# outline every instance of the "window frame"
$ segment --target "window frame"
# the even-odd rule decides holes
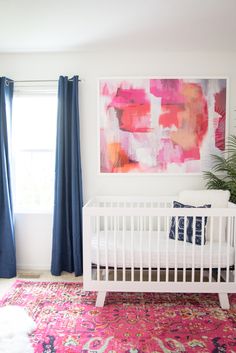
[[[23,204],[16,200],[20,192],[22,195],[22,190],[17,191],[17,164],[16,157],[17,159],[17,154],[26,152],[27,153],[50,153],[54,152],[53,165],[53,171],[50,172],[49,177],[51,178],[55,172],[56,139],[56,135],[57,129],[56,125],[57,123],[57,92],[56,85],[51,85],[46,84],[42,85],[33,85],[26,83],[28,84],[23,86],[17,85],[14,91],[13,102],[12,119],[11,136],[11,140],[10,144],[12,159],[12,181],[13,201],[13,205],[14,213],[21,214],[27,213],[28,214],[50,214],[53,212],[54,194],[54,181],[52,187],[52,196],[50,204],[42,203],[38,205],[30,202]],[[53,137],[54,141],[54,148],[34,148],[36,147],[18,149],[14,142],[15,133],[16,133],[14,124],[17,117],[14,103],[17,99],[22,97],[24,98],[31,97],[43,99],[41,98],[46,97],[52,97],[55,102],[55,116]]]

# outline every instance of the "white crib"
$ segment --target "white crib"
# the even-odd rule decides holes
[[[84,291],[98,291],[96,306],[104,306],[106,291],[147,292],[185,292],[218,293],[220,302],[222,308],[229,308],[228,293],[236,292],[236,276],[235,272],[236,254],[236,208],[234,204],[228,203],[228,207],[220,208],[172,208],[173,199],[177,201],[177,197],[146,198],[140,197],[97,197],[86,204],[83,209],[83,241],[84,275]],[[196,217],[201,217],[202,221],[207,217],[206,228],[202,227],[202,232],[205,232],[206,243],[204,245],[204,234],[202,234],[200,245],[195,245],[195,229],[193,229],[193,244],[186,241],[186,225],[190,216],[192,217],[194,228],[196,224]],[[177,221],[179,216],[184,217],[184,237],[183,241],[178,240],[177,227],[175,229],[175,239],[169,239],[169,233],[172,217]]]

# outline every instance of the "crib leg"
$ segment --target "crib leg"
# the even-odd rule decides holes
[[[106,294],[106,292],[104,291],[98,291],[97,293],[96,306],[99,307],[103,307],[104,305]]]
[[[220,304],[221,308],[224,309],[229,309],[230,307],[228,296],[228,294],[226,293],[218,293]]]

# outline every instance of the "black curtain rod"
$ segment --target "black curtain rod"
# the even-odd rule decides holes
[[[9,80],[9,82],[19,83],[23,83],[38,82],[58,82],[58,80],[11,80],[13,81]],[[82,80],[80,79],[77,81],[81,82]],[[72,81],[72,79],[69,79],[69,81]]]

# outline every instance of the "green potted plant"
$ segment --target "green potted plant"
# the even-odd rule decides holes
[[[223,156],[213,155],[212,156],[214,164],[211,171],[204,172],[204,177],[206,180],[206,187],[209,189],[216,189],[229,190],[231,195],[230,201],[236,204],[236,135],[232,135],[228,138],[228,142]]]

